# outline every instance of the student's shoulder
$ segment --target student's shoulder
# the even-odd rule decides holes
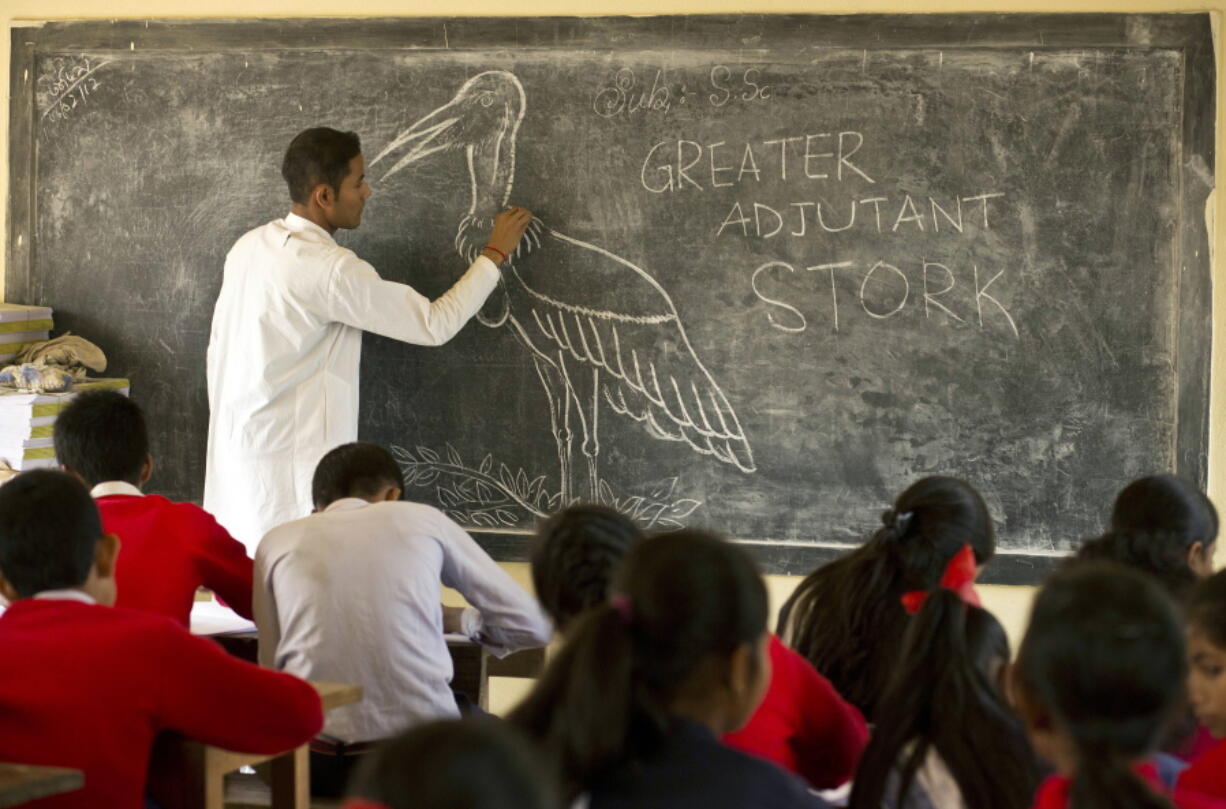
[[[808,790],[798,777],[787,772],[775,764],[758,757],[720,745],[725,748],[713,755],[702,767],[712,778],[711,786],[720,794],[733,799],[729,805],[768,807],[772,809],[824,809],[828,806],[821,798]]]
[[[426,530],[432,529],[439,530],[445,529],[460,530],[458,524],[437,507],[424,503],[402,500],[379,503],[372,506],[379,514],[387,517],[404,526]]]

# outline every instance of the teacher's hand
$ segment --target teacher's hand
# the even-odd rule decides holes
[[[521,207],[512,207],[500,213],[496,218],[483,253],[497,264],[501,263],[516,249],[524,232],[533,219],[531,212]]]

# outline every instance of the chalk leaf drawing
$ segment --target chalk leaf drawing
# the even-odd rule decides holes
[[[404,473],[405,486],[434,487],[436,498],[444,512],[458,523],[485,528],[515,528],[530,520],[544,518],[561,506],[562,493],[550,491],[545,475],[530,478],[524,469],[513,470],[505,463],[496,463],[492,454],[486,454],[477,467],[467,466],[458,451],[448,443],[441,453],[428,447],[418,446],[411,450],[393,444],[391,451]],[[676,476],[652,485],[647,494],[618,497],[606,480],[599,483],[598,502],[617,509],[638,523],[644,530],[677,528],[701,503],[690,498],[675,499]]]
[[[84,104],[90,95],[101,86],[95,73],[111,61],[92,62],[88,57],[55,57],[49,62],[45,71],[39,75],[36,84],[36,107],[41,110],[40,119],[58,121],[67,119],[78,106]]]
[[[751,448],[733,408],[690,344],[670,296],[648,272],[603,247],[565,235],[535,219],[503,270],[499,285],[477,318],[488,327],[510,326],[518,341],[529,351],[547,397],[550,425],[556,443],[560,473],[560,503],[571,503],[577,496],[572,457],[575,441],[586,462],[586,498],[600,500],[599,425],[602,408],[637,422],[655,439],[682,442],[695,451],[751,473],[756,469]],[[514,182],[517,135],[527,106],[523,86],[512,72],[486,71],[467,80],[451,100],[404,130],[370,162],[396,160],[383,179],[432,154],[454,152],[464,157],[472,203],[456,229],[456,249],[467,263],[476,259],[496,214],[508,205]]]

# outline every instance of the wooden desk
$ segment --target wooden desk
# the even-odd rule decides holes
[[[447,645],[453,661],[453,675],[451,686],[453,690],[465,695],[473,704],[488,712],[489,692],[488,682],[490,677],[536,678],[544,668],[546,656],[544,648],[525,649],[501,658],[496,657],[478,643],[458,636],[447,635]]]
[[[244,753],[226,750],[179,737],[164,734],[158,741],[151,766],[149,792],[164,809],[224,809],[225,775],[242,767],[270,761],[272,809],[306,809],[310,806],[309,789],[309,747],[305,745],[278,755]],[[312,683],[319,692],[325,713],[334,708],[358,702],[362,697],[362,687],[357,685],[329,683]]]
[[[543,670],[546,660],[545,648],[524,649],[502,658],[494,656],[478,643],[458,635],[446,635],[447,645],[453,661],[452,689],[466,696],[474,704],[488,711],[490,677],[535,678]],[[251,662],[258,662],[258,636],[256,632],[241,632],[211,636],[231,654]]]
[[[12,807],[37,799],[81,789],[84,784],[84,775],[80,770],[0,762],[0,807]]]

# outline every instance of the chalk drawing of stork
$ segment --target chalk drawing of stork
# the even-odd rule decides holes
[[[733,408],[690,344],[668,293],[645,270],[601,247],[563,234],[536,219],[505,267],[500,285],[477,318],[488,327],[510,325],[518,340],[529,350],[548,399],[550,422],[559,457],[562,504],[570,503],[575,495],[572,465],[573,444],[577,425],[592,500],[598,500],[599,418],[603,402],[613,413],[639,421],[655,439],[683,442],[696,451],[751,473],[756,471],[751,448]],[[401,132],[370,164],[399,157],[382,179],[429,155],[450,150],[462,153],[468,171],[471,206],[458,225],[455,244],[464,261],[472,263],[483,246],[495,215],[508,205],[514,183],[516,138],[527,106],[522,84],[512,72],[486,71],[467,80],[451,100]]]

